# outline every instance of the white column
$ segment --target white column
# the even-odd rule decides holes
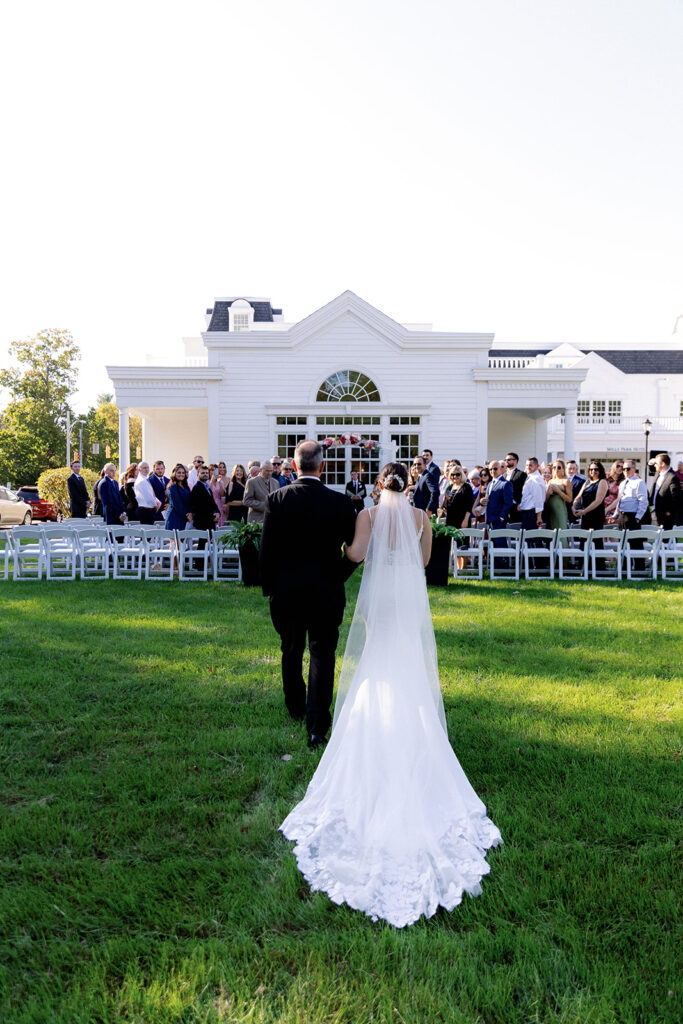
[[[129,412],[127,407],[119,408],[119,475],[125,470],[129,464],[130,456],[129,423]]]
[[[577,412],[576,408],[572,409],[565,409],[564,442],[564,462],[574,459],[576,455],[575,448],[575,435]]]

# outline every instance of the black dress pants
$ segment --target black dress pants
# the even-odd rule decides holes
[[[283,689],[286,707],[293,717],[306,717],[307,733],[325,737],[331,722],[330,708],[332,701],[336,652],[345,601],[343,584],[327,588],[317,587],[293,588],[270,597],[271,618],[281,640]],[[308,689],[303,678],[303,659],[307,636],[310,657]]]

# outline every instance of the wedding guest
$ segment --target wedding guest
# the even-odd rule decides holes
[[[441,476],[441,471],[439,466],[434,462],[432,450],[424,448],[422,451],[421,456],[426,470],[432,477],[438,488],[438,482]]]
[[[568,460],[566,463],[567,475],[572,485],[573,501],[575,501],[586,479],[579,471],[579,466],[575,460]],[[579,526],[578,521],[575,519],[572,505],[568,511],[568,517],[569,525],[574,526]]]
[[[485,518],[489,531],[494,533],[499,530],[507,527],[509,514],[513,503],[513,491],[512,484],[503,476],[503,462],[494,459],[490,465],[492,480],[487,489],[486,497],[479,502],[485,506]],[[503,542],[494,536],[493,540],[494,546],[503,546]]]
[[[96,482],[93,491],[93,516],[104,517],[103,507],[100,495],[100,485],[105,476],[105,469],[103,468],[100,473],[100,477]]]
[[[568,510],[572,503],[573,499],[572,485],[567,477],[565,464],[563,460],[557,458],[552,464],[553,475],[546,487],[546,499],[544,509],[544,519],[547,529],[566,529],[568,522]]]
[[[654,463],[657,474],[653,482],[649,497],[649,501],[653,508],[657,524],[665,529],[669,529],[683,524],[683,489],[677,475],[671,468],[671,460],[668,454],[660,453],[654,458]]]
[[[210,487],[210,471],[208,466],[202,464],[198,470],[198,478],[197,482],[190,492],[189,509],[192,514],[193,529],[212,531],[220,519],[220,510],[216,504]],[[201,541],[199,546],[203,547]]]
[[[165,463],[161,460],[156,460],[153,465],[153,472],[149,475],[149,480],[155,494],[161,505],[155,516],[155,521],[160,522],[164,518],[163,513],[168,509],[166,490],[170,481],[165,474]]]
[[[249,522],[263,522],[267,501],[270,494],[279,490],[279,485],[272,477],[272,467],[269,460],[265,460],[261,466],[258,475],[250,478],[247,482],[244,495],[244,503],[249,510],[247,520]]]
[[[546,497],[546,485],[541,474],[538,460],[535,456],[526,459],[525,474],[526,478],[523,484],[519,506],[521,527],[525,530],[532,530],[542,526],[542,518]]]
[[[190,509],[190,489],[188,483],[188,476],[186,468],[183,464],[178,463],[173,468],[167,489],[166,496],[168,507],[168,512],[164,528],[170,531],[176,530],[181,531],[192,525],[192,513]]]
[[[364,502],[367,495],[365,484],[359,478],[359,472],[356,470],[351,470],[351,479],[346,485],[345,492],[352,502],[356,516],[364,507]]]
[[[434,471],[430,472],[422,456],[416,456],[413,462],[413,468],[417,473],[417,479],[412,492],[412,502],[416,508],[424,509],[430,516],[436,515],[439,505],[438,477]]]
[[[81,473],[81,466],[80,459],[76,459],[71,462],[71,468],[72,472],[67,479],[67,487],[69,495],[70,513],[71,518],[86,519],[90,501],[87,487]]]
[[[588,469],[588,479],[581,488],[572,505],[574,517],[579,520],[579,526],[584,529],[600,529],[604,527],[605,519],[604,503],[608,492],[608,484],[603,464],[598,460],[591,460]]]
[[[225,487],[221,478],[221,472],[220,467],[223,466],[223,473],[226,473],[225,463],[210,465],[210,487],[215,502],[220,512],[218,524],[219,527],[223,526],[224,514],[224,505]]]
[[[255,478],[259,475],[261,468],[261,464],[260,460],[250,460],[248,463],[248,470],[249,478]]]
[[[620,483],[617,505],[617,518],[619,528],[623,530],[636,531],[640,530],[643,519],[648,511],[648,497],[646,484],[638,475],[635,463],[632,459],[624,460],[625,479]],[[631,539],[631,547],[642,547],[642,540],[636,541]]]
[[[161,507],[161,502],[157,497],[149,479],[150,466],[145,460],[138,464],[138,472],[135,478],[133,487],[135,499],[138,507],[139,520],[142,525],[154,525],[156,514]]]
[[[487,467],[483,467],[480,471],[480,484],[475,504],[473,508],[473,512],[474,526],[482,526],[485,522],[485,504],[482,504],[482,500],[486,497],[486,491],[492,479],[490,471]]]
[[[296,474],[291,463],[284,461],[282,467],[282,475],[284,482],[281,486],[284,486],[288,484],[293,483],[296,478]]]
[[[683,484],[683,460],[679,460],[677,464],[677,468],[675,472],[681,484]]]
[[[273,479],[280,487],[285,485],[285,479],[282,472],[283,460],[278,454],[271,457],[270,461],[273,471],[271,479]]]
[[[608,482],[608,493],[605,502],[605,514],[606,522],[611,523],[616,522],[617,516],[617,506],[620,484],[625,478],[623,460],[616,460],[612,464],[606,478]]]
[[[200,467],[204,466],[205,462],[203,456],[197,454],[192,461],[192,467],[189,472],[188,477],[188,485],[192,491],[198,479],[198,472]]]
[[[551,481],[552,477],[552,471],[551,466],[547,465],[543,465],[541,473],[542,473],[542,477],[546,485]]]
[[[481,480],[480,471],[475,469],[469,475],[468,479],[473,491],[474,502],[476,503],[479,493]]]
[[[240,464],[235,464],[232,471],[225,495],[225,505],[227,509],[227,521],[230,522],[240,521],[245,522],[247,518],[248,510],[243,501],[247,478],[247,473],[244,467]]]
[[[111,462],[104,466],[103,471],[104,477],[100,480],[98,489],[104,518],[107,524],[118,526],[127,521],[126,509],[119,486],[116,481],[117,467]]]
[[[519,506],[521,499],[523,486],[526,479],[526,473],[518,468],[519,457],[517,453],[513,452],[508,452],[505,457],[505,464],[506,468],[505,475],[506,479],[512,484],[513,490],[513,506],[510,515],[509,522],[514,523],[521,521],[521,515],[519,511]]]
[[[135,481],[138,475],[138,464],[131,464],[127,468],[121,480],[121,496],[124,503],[128,522],[135,522],[139,521],[139,515],[138,504],[135,492]]]
[[[474,494],[471,484],[466,480],[463,468],[455,464],[451,464],[449,480],[450,484],[450,490],[445,496],[444,504],[446,525],[461,529],[468,528],[474,503]]]

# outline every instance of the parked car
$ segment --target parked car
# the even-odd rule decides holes
[[[38,486],[22,486],[16,491],[16,495],[31,506],[32,515],[33,521],[59,521],[60,517],[57,505],[40,497]]]
[[[24,524],[27,525],[31,523],[32,519],[32,506],[8,488],[0,487],[0,527],[4,527]]]

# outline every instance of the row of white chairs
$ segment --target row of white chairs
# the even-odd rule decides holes
[[[491,532],[487,540],[485,529],[469,528],[461,530],[462,540],[452,545],[451,564],[454,577],[483,579],[485,565],[491,579],[503,578],[519,580],[521,574],[527,579],[579,579],[610,580],[656,578],[659,572],[662,579],[683,579],[683,526],[669,530],[653,527],[644,527],[636,531],[622,531],[610,528],[591,530],[577,528],[520,530],[516,529],[502,529]]]
[[[174,531],[155,526],[121,526],[91,525],[91,519],[57,524],[15,527],[11,532],[0,533],[0,579],[22,580],[91,578],[138,579],[174,579],[176,572],[180,580],[241,580],[241,563],[231,527],[220,528],[212,532],[193,529]]]

